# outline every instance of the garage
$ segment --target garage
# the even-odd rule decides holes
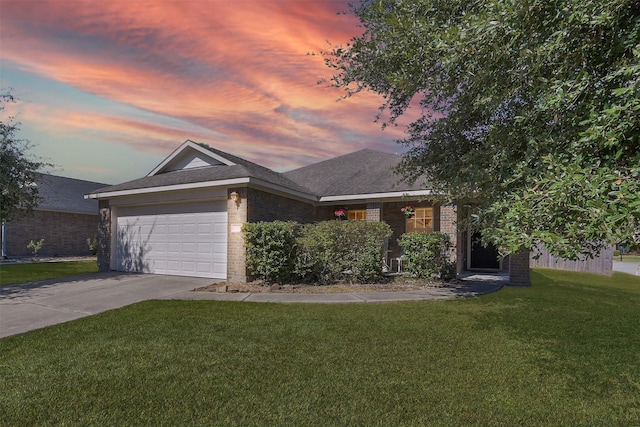
[[[115,253],[116,269],[119,271],[227,279],[227,222],[226,201],[208,201],[142,206],[118,207],[116,217]]]

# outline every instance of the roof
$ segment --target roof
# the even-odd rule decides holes
[[[395,173],[395,169],[401,161],[401,156],[367,149],[359,151],[286,172],[285,176],[298,183],[308,188],[315,194],[322,197],[352,195],[390,193],[417,191],[422,189],[418,184],[411,185],[401,180],[401,176]]]
[[[405,183],[395,171],[402,158],[398,155],[366,149],[307,166],[284,173],[280,173],[228,153],[187,140],[145,177],[120,184],[98,189],[87,195],[91,198],[102,198],[151,192],[209,187],[252,184],[270,188],[313,201],[355,200],[368,197],[401,197],[405,195],[424,195],[430,192],[418,185]]]
[[[184,186],[190,184],[236,180],[242,178],[251,178],[286,189],[306,194],[310,194],[309,190],[291,180],[280,173],[241,158],[210,147],[197,144],[192,141],[186,141],[179,149],[186,147],[192,147],[195,143],[199,148],[211,153],[213,157],[226,159],[232,164],[228,165],[177,170],[163,172],[162,168],[157,168],[145,177],[119,184],[99,189],[91,193],[95,194],[118,192],[132,190],[149,189],[159,187]]]
[[[42,199],[37,208],[39,210],[57,211],[75,213],[84,213],[97,214],[98,210],[98,202],[95,200],[85,200],[83,195],[105,186],[108,184],[88,181],[47,174],[39,174],[37,181],[38,194]]]

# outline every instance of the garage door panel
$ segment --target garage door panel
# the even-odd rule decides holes
[[[117,270],[218,278],[226,279],[227,225],[226,202],[208,202],[187,204],[120,208],[118,212],[117,224],[118,230],[117,257]]]

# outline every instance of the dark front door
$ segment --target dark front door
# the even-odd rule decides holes
[[[484,247],[481,243],[479,234],[473,233],[471,241],[470,269],[500,269],[499,260],[499,255],[495,246],[491,245]]]

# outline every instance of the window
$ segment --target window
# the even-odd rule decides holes
[[[406,218],[406,227],[407,233],[413,233],[434,232],[434,214],[432,206],[427,208],[415,208],[415,212],[413,218]]]
[[[349,210],[348,213],[348,220],[353,221],[366,221],[366,210]]]

